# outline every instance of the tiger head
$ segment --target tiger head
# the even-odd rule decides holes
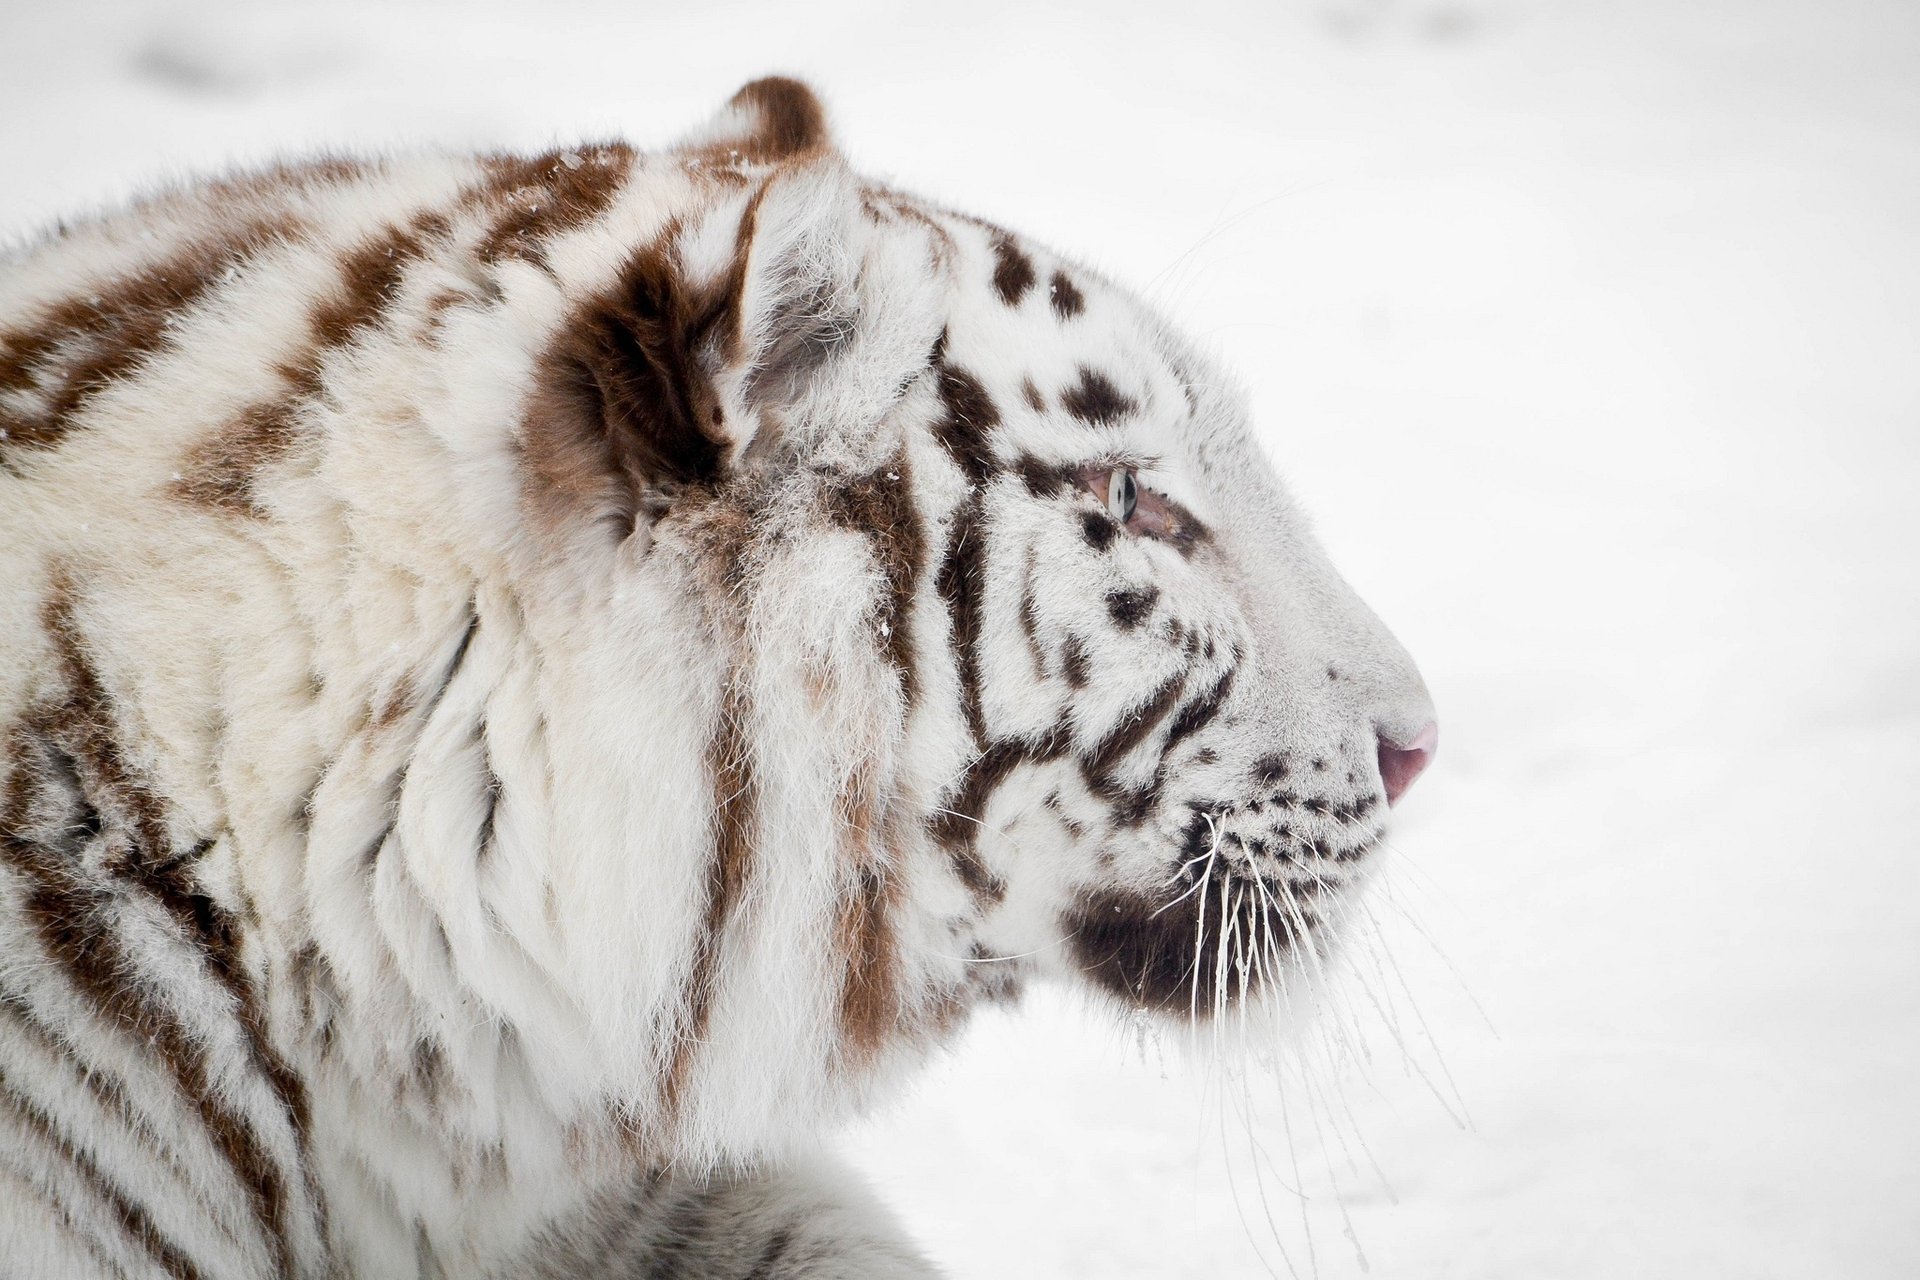
[[[644,721],[611,712],[599,745],[580,733],[579,787],[601,789],[638,734],[692,743],[698,762],[683,868],[659,893],[686,903],[677,1010],[655,1065],[679,1100],[759,1081],[784,1069],[728,1047],[778,1039],[792,1056],[848,1080],[938,1038],[970,1004],[1049,973],[1185,1021],[1260,997],[1324,950],[1379,851],[1390,808],[1434,753],[1434,711],[1413,662],[1329,565],[1254,439],[1244,403],[1220,374],[1125,291],[1005,230],[857,178],[826,140],[817,103],[792,81],[760,81],[666,161],[686,193],[667,215],[650,209],[646,247],[586,276],[540,357],[521,434],[530,520],[607,646],[599,691],[613,706],[621,680],[677,678],[693,690]],[[624,900],[597,880],[577,910],[617,934]]]

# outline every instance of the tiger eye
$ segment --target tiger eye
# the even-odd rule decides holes
[[[1124,522],[1131,518],[1136,508],[1138,500],[1138,489],[1133,470],[1124,468],[1116,468],[1110,473],[1106,500],[1109,513],[1117,520]]]

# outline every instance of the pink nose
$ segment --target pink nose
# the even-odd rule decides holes
[[[1389,805],[1395,804],[1431,762],[1437,746],[1437,724],[1430,721],[1404,746],[1395,744],[1382,735],[1378,740],[1378,762]]]

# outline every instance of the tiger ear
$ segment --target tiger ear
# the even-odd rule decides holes
[[[800,81],[784,77],[766,77],[744,85],[711,120],[681,140],[675,149],[714,164],[762,164],[786,161],[807,152],[833,149],[824,109],[812,90]]]
[[[861,275],[868,228],[861,216],[858,183],[838,157],[822,156],[778,171],[747,208],[741,220],[734,264],[727,285],[733,295],[727,339],[709,351],[709,368],[726,421],[744,425],[757,439],[735,441],[742,447],[765,443],[767,431],[794,415],[829,367],[854,340],[862,314]]]
[[[801,428],[852,361],[840,358],[860,327],[862,264],[870,231],[861,215],[860,186],[837,156],[822,152],[776,170],[755,190],[668,230],[630,258],[610,287],[576,310],[545,355],[526,426],[527,459],[543,486],[565,506],[631,529],[636,512],[662,509],[682,487],[717,483],[749,460],[766,454],[783,431]]]

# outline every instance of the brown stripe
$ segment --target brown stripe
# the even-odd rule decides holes
[[[87,407],[113,384],[136,373],[150,355],[169,345],[173,325],[213,289],[256,258],[293,237],[300,228],[289,219],[252,221],[222,240],[194,243],[165,260],[142,267],[128,277],[52,307],[33,328],[0,331],[0,390],[43,401],[38,410],[0,408],[0,465],[8,465],[24,451],[55,449]]]
[[[857,885],[844,901],[838,929],[839,944],[847,969],[840,1000],[840,1019],[844,1040],[857,1059],[870,1060],[898,1024],[900,1011],[897,945],[893,915],[897,907],[899,882],[881,870],[863,867],[857,871]]]
[[[1210,723],[1223,706],[1233,684],[1237,669],[1229,669],[1206,691],[1182,706],[1169,729],[1163,751],[1170,751],[1175,744]]]
[[[554,150],[530,158],[501,154],[485,157],[482,162],[487,178],[482,197],[498,206],[498,215],[473,250],[482,262],[493,264],[513,257],[543,264],[546,243],[597,218],[610,206],[626,182],[636,156],[632,148],[619,142]]]
[[[1146,738],[1170,712],[1176,702],[1184,684],[1184,676],[1175,676],[1166,681],[1144,701],[1121,717],[1117,726],[1083,758],[1083,767],[1090,778],[1104,777]]]
[[[1070,687],[1076,689],[1085,687],[1090,677],[1091,661],[1082,639],[1078,635],[1068,634],[1062,644],[1062,671]]]
[[[904,449],[875,471],[852,479],[827,491],[825,507],[831,521],[869,537],[888,587],[876,620],[880,645],[900,678],[903,703],[910,709],[917,697],[918,682],[913,643],[913,603],[925,561],[926,543],[924,524],[913,500],[909,467]]]
[[[44,1022],[25,994],[0,988],[0,1011],[21,1037],[33,1042],[38,1051],[57,1062],[68,1065],[70,1078],[77,1078],[99,1107],[110,1114],[121,1127],[135,1136],[144,1148],[162,1158],[184,1184],[189,1178],[172,1146],[161,1138],[147,1115],[134,1107],[122,1082],[110,1076],[104,1065],[86,1060],[86,1055],[72,1044],[63,1033]]]
[[[975,744],[987,742],[979,674],[979,650],[986,571],[985,540],[979,496],[974,494],[954,513],[945,556],[935,584],[947,607],[950,619],[951,646],[959,680],[963,711]]]
[[[282,1174],[247,1120],[225,1106],[205,1053],[185,1025],[138,984],[141,966],[125,949],[110,920],[113,903],[129,888],[150,895],[170,913],[182,939],[199,948],[209,974],[232,995],[234,1017],[258,1069],[286,1111],[317,1207],[319,1203],[305,1155],[309,1121],[305,1092],[293,1072],[268,1046],[261,1007],[239,961],[239,932],[233,918],[193,883],[192,864],[212,842],[204,841],[181,854],[173,851],[163,803],[129,768],[117,742],[112,707],[78,628],[72,586],[56,579],[42,616],[65,685],[64,700],[39,707],[16,727],[11,745],[15,760],[0,813],[0,853],[32,882],[25,903],[50,956],[108,1024],[116,1024],[157,1052],[252,1198],[270,1247],[283,1264],[288,1258],[288,1203]],[[87,874],[88,861],[71,847],[75,833],[120,850],[102,873]],[[45,780],[65,777],[72,795],[51,795]],[[81,820],[58,821],[62,805]]]
[[[1038,604],[1035,583],[1038,566],[1038,551],[1031,545],[1027,548],[1019,614],[1022,632],[1027,644],[1036,681],[1044,681],[1047,677],[1045,654],[1039,636]]]
[[[886,833],[882,831],[879,800],[864,776],[857,776],[836,803],[850,852],[856,860],[852,884],[843,896],[836,931],[836,946],[845,966],[839,1009],[843,1046],[856,1061],[871,1060],[898,1025],[900,1016],[899,956],[895,920],[901,885],[889,869]]]
[[[978,379],[960,367],[947,363],[942,356],[936,356],[937,388],[944,412],[932,425],[933,434],[969,479],[976,484],[984,483],[998,467],[991,448],[990,433],[999,424],[1000,418],[996,406]]]
[[[954,870],[965,885],[977,895],[996,899],[1004,894],[1005,886],[992,876],[980,858],[976,847],[981,818],[993,795],[1017,767],[1024,764],[1043,763],[1063,757],[1071,747],[1071,729],[1063,722],[1035,741],[1008,739],[995,743],[967,768],[950,796],[928,825],[931,832],[948,850]]]
[[[71,706],[80,713],[70,718],[81,726],[86,758],[99,790],[116,798],[132,814],[134,843],[124,867],[128,880],[160,901],[178,923],[183,938],[198,945],[211,972],[233,999],[235,1014],[256,1065],[286,1111],[304,1166],[310,1130],[310,1109],[302,1082],[270,1045],[260,996],[242,964],[240,928],[233,915],[195,884],[193,867],[214,843],[206,838],[177,855],[166,827],[164,802],[145,782],[132,776],[114,739],[110,699],[90,659],[74,611],[72,587],[57,582],[42,620],[55,647]]]
[[[139,972],[138,960],[124,949],[108,918],[112,900],[96,887],[86,885],[53,862],[43,850],[0,834],[0,854],[36,883],[24,903],[49,957],[102,1020],[154,1053],[198,1111],[203,1126],[250,1198],[270,1252],[281,1271],[290,1265],[285,1236],[286,1193],[282,1176],[244,1118],[226,1108],[202,1050],[186,1027],[167,1009],[131,983],[129,976]]]
[[[744,890],[758,836],[758,783],[753,771],[746,721],[749,709],[745,692],[731,683],[726,691],[706,754],[712,789],[713,815],[712,846],[705,879],[706,903],[686,985],[682,1018],[661,1087],[662,1107],[670,1118],[680,1105],[695,1054],[705,1037],[718,984],[719,956],[725,928]]]
[[[334,155],[322,155],[273,163],[263,168],[214,179],[204,187],[207,193],[227,200],[282,196],[328,186],[346,185],[385,169],[384,163]]]
[[[399,289],[408,267],[428,252],[434,240],[446,234],[447,222],[441,214],[422,214],[406,225],[386,228],[343,257],[334,296],[310,312],[308,345],[276,371],[285,384],[279,396],[250,406],[196,447],[174,492],[186,500],[230,514],[264,516],[257,485],[262,471],[291,451],[299,439],[300,413],[323,393],[325,361],[381,321]]]
[[[40,1198],[52,1213],[55,1224],[77,1245],[93,1258],[99,1269],[97,1280],[128,1280],[128,1273],[118,1260],[105,1252],[99,1231],[81,1225],[68,1205],[55,1196],[53,1189],[5,1160],[0,1160],[0,1181],[25,1188],[29,1195]],[[9,1195],[7,1191],[0,1190],[0,1195]]]
[[[139,1202],[132,1199],[102,1171],[86,1150],[57,1128],[52,1118],[30,1099],[17,1092],[0,1075],[0,1096],[4,1096],[10,1111],[17,1116],[80,1175],[83,1182],[110,1208],[123,1231],[147,1253],[166,1275],[177,1280],[200,1280],[202,1273],[192,1260],[156,1226]]]

